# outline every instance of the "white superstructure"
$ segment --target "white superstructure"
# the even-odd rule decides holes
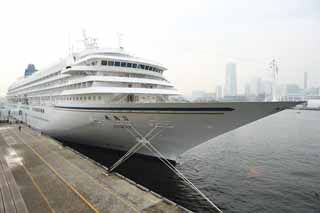
[[[155,126],[159,126],[152,138],[152,144],[168,158],[174,160],[178,155],[195,146],[212,138],[253,121],[297,104],[296,102],[232,103],[170,103],[170,97],[180,95],[172,84],[163,77],[163,72],[167,70],[163,65],[127,54],[122,48],[114,49],[99,49],[93,39],[85,38],[86,49],[80,52],[71,54],[49,68],[37,71],[31,64],[26,72],[26,76],[20,79],[9,87],[7,96],[10,115],[51,136],[68,141],[126,151],[135,144],[136,139],[126,130],[126,126],[131,125],[143,135]],[[143,148],[137,152],[142,154],[153,155]]]

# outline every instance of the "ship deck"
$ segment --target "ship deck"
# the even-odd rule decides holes
[[[64,147],[58,142],[46,136],[40,134],[23,125],[20,132],[17,125],[0,124],[0,213],[23,212],[104,212],[187,212],[189,211],[180,206],[128,179],[116,173],[109,173],[106,168],[78,153],[68,148]]]

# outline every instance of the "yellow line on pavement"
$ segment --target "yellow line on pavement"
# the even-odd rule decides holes
[[[117,193],[111,189],[106,187],[106,186],[93,178],[92,176],[88,175],[88,177],[98,184],[100,186],[106,191],[107,191],[112,194],[116,197],[124,204],[135,211],[136,212],[140,212],[140,211],[124,199]],[[41,140],[42,139],[38,138],[31,133],[27,132],[25,129],[23,132],[31,137],[33,137],[37,140]],[[68,161],[65,161],[70,164],[72,164]],[[82,170],[81,172],[83,172]],[[152,200],[151,202],[153,202]]]
[[[25,170],[27,174],[30,178],[33,184],[37,190],[43,198],[48,206],[52,213],[55,213],[55,211],[51,206],[47,198],[42,191],[40,187],[37,183],[34,178],[25,166],[22,164],[23,169]]]
[[[77,195],[78,195],[81,200],[90,208],[94,211],[94,212],[99,213],[99,210],[95,208],[93,204],[92,204],[79,192],[68,182],[48,163],[47,162],[40,154],[29,145],[26,143],[24,143],[21,137],[13,131],[16,136],[20,139],[20,141],[24,144],[37,155],[40,160],[44,162],[49,169],[63,182],[67,187]]]

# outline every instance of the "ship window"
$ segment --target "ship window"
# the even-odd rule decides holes
[[[139,67],[141,69],[145,69],[145,65],[140,64]]]
[[[91,96],[88,96],[88,100],[91,100]]]
[[[76,97],[77,102],[79,99],[79,97]]]
[[[106,66],[108,63],[108,61],[103,60],[101,61],[101,65],[102,65]]]
[[[150,66],[149,69],[150,71],[154,68]]]
[[[80,100],[82,100],[82,97],[80,97]]]
[[[121,67],[126,67],[126,63],[125,62],[121,62]]]
[[[108,66],[114,66],[114,61],[108,61]]]
[[[134,100],[134,95],[128,95],[127,98],[128,103],[129,102],[133,102]]]
[[[87,99],[86,95],[85,97],[84,95],[84,101],[88,100]]]
[[[132,63],[127,63],[127,67],[132,67]]]
[[[101,100],[101,96],[98,96],[98,100]]]
[[[148,70],[149,68],[149,66],[145,66],[145,69]]]
[[[135,68],[137,67],[137,64],[132,64],[132,67]]]
[[[119,61],[115,61],[115,66],[120,66],[120,62]]]
[[[93,96],[93,100],[96,100],[96,96]]]

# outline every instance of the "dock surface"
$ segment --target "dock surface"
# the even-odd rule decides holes
[[[17,125],[0,124],[0,213],[29,212],[35,213],[56,212],[142,212],[189,212],[187,210],[116,173],[109,173],[106,169],[90,160],[71,150],[64,147],[58,142],[46,136],[40,134],[23,125],[20,132]]]

